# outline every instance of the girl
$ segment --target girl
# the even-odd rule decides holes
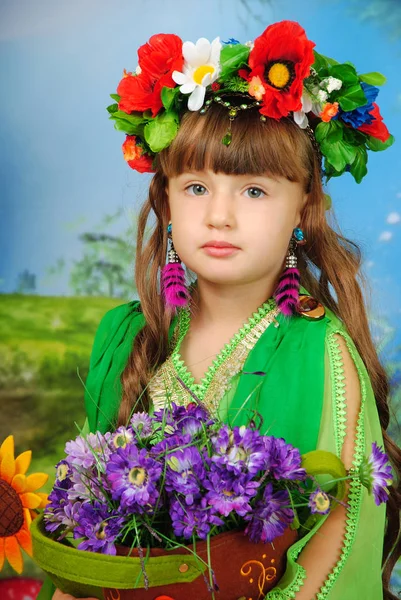
[[[118,107],[108,107],[119,128],[129,133],[123,148],[126,159],[135,170],[155,172],[139,220],[135,277],[140,299],[118,307],[105,314],[96,333],[86,387],[85,403],[91,430],[103,430],[126,423],[132,411],[152,410],[164,405],[168,394],[176,403],[187,404],[196,397],[221,418],[229,421],[248,396],[259,417],[261,432],[283,437],[303,453],[320,447],[340,456],[348,470],[357,469],[363,456],[370,453],[372,441],[384,445],[398,477],[401,461],[400,450],[386,433],[389,421],[389,383],[371,338],[362,292],[359,284],[361,256],[358,246],[339,233],[322,186],[322,153],[327,177],[349,170],[358,181],[366,171],[366,148],[390,143],[371,90],[349,65],[340,65],[317,54],[298,23],[283,22],[272,25],[252,44],[242,45],[232,40],[223,48],[218,39],[211,44],[202,38],[196,45],[168,35],[153,36],[139,51],[139,67],[135,75],[126,72],[118,90]],[[400,554],[399,529],[400,488],[397,476],[387,504],[378,507],[360,483],[350,482],[346,504],[317,519],[312,529],[288,550],[286,574],[267,595],[266,600],[342,600],[396,598],[388,589],[391,571]],[[345,99],[351,78],[358,105],[352,109]],[[156,218],[150,238],[144,243],[145,231],[151,212]],[[181,260],[194,281],[187,288],[181,270]],[[56,590],[53,600],[71,598]],[[172,244],[167,266],[165,260],[169,238]],[[246,418],[240,414],[235,424]]]

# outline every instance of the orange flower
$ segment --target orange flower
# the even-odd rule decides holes
[[[123,154],[126,161],[131,168],[140,172],[154,172],[152,169],[152,163],[153,159],[150,155],[146,154],[141,146],[137,145],[137,141],[136,136],[131,136],[127,135],[125,141],[122,145]]]
[[[325,122],[329,122],[333,117],[337,115],[339,109],[339,105],[337,101],[333,103],[326,103],[323,107],[323,109],[320,114],[321,119]]]
[[[13,569],[20,574],[23,569],[23,560],[21,552],[21,547],[31,557],[32,553],[31,536],[29,530],[31,521],[37,514],[35,509],[44,508],[47,503],[47,494],[37,492],[47,481],[48,475],[44,473],[37,473],[26,476],[31,459],[31,451],[27,451],[14,458],[14,440],[11,434],[4,441],[0,447],[0,572],[6,558]]]
[[[254,97],[259,101],[263,98],[262,97],[266,92],[261,79],[259,76],[253,76],[249,83],[249,94]]]

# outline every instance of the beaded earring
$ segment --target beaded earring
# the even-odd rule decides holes
[[[190,295],[185,283],[185,272],[182,266],[181,261],[176,252],[174,246],[172,239],[172,225],[170,221],[167,227],[168,236],[171,246],[168,252],[168,261],[161,271],[161,291],[166,307],[176,309],[177,307],[186,305],[190,299]]]
[[[285,268],[281,276],[276,290],[274,296],[278,307],[285,316],[292,316],[297,310],[299,299],[300,275],[297,265],[297,257],[295,253],[295,248],[299,245],[304,245],[306,242],[302,229],[295,228],[291,239],[285,264]]]

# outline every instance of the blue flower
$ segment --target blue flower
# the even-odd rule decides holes
[[[351,111],[342,111],[341,109],[335,118],[339,118],[350,125],[354,128],[358,128],[364,124],[370,124],[374,121],[374,117],[370,113],[374,107],[373,105],[379,92],[378,88],[367,83],[361,82],[361,86],[363,90],[367,100],[366,104]]]
[[[227,42],[223,41],[222,40],[222,44],[227,45],[231,45],[229,44],[235,45],[240,43],[239,41],[233,38],[229,38],[229,40]]]
[[[277,537],[281,535],[287,527],[293,520],[294,516],[293,510],[289,506],[289,496],[287,490],[281,490],[273,493],[273,485],[269,482],[264,490],[263,499],[258,502],[251,514],[245,516],[245,520],[249,522],[245,530],[245,532],[253,542],[271,542]]]

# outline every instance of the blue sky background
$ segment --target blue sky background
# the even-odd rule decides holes
[[[105,110],[125,68],[132,71],[137,63],[136,49],[154,33],[176,32],[183,40],[212,39],[218,35],[224,40],[233,37],[243,42],[256,38],[270,22],[285,19],[299,20],[319,52],[341,61],[351,60],[359,72],[382,71],[389,81],[381,90],[378,101],[387,126],[399,141],[384,153],[369,153],[368,175],[359,186],[348,173],[328,185],[343,234],[361,244],[365,259],[364,267],[373,287],[371,310],[376,320],[386,319],[398,336],[401,313],[401,145],[401,95],[400,72],[401,42],[390,38],[389,32],[374,21],[361,19],[360,2],[272,1],[249,0],[250,13],[241,0],[154,0],[150,1],[124,0],[64,0],[2,0],[0,7],[0,63],[1,79],[0,110],[0,292],[12,292],[16,287],[17,275],[26,268],[37,275],[37,292],[44,295],[69,295],[68,272],[56,279],[47,277],[46,272],[61,256],[69,263],[81,257],[82,247],[77,235],[95,228],[105,215],[123,209],[121,231],[128,226],[131,211],[145,198],[150,176],[134,173],[124,162],[120,146],[124,136],[114,130]]]

